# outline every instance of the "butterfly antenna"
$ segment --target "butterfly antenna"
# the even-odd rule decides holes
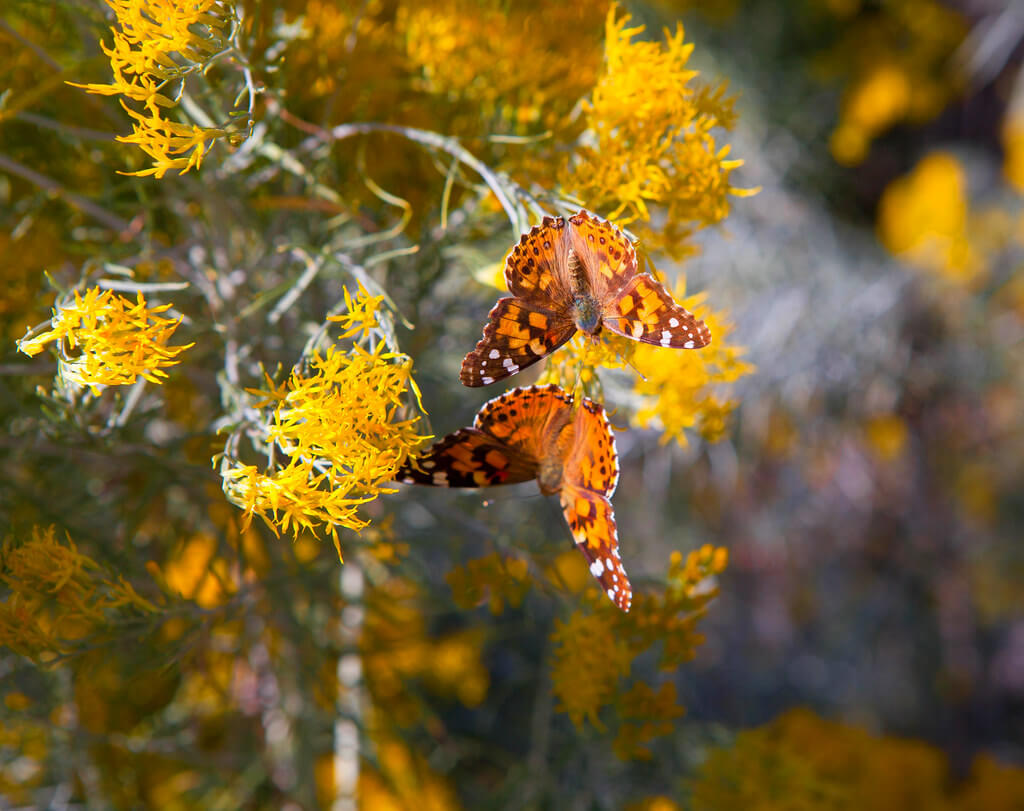
[[[627,359],[626,363],[644,382],[648,382],[648,378],[638,369],[631,359]]]

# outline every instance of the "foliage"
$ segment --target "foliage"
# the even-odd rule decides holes
[[[1022,738],[1001,719],[982,735],[972,727],[979,695],[1020,696],[1020,553],[1010,541],[1020,515],[1022,367],[1015,361],[1023,318],[1020,103],[989,123],[986,145],[1001,144],[979,196],[978,154],[923,136],[879,174],[878,154],[972,92],[951,58],[972,43],[967,18],[940,2],[779,1],[538,4],[497,0],[311,2],[115,0],[50,5],[14,0],[0,18],[0,331],[8,340],[0,387],[6,437],[0,444],[0,795],[18,807],[479,808],[882,807],[896,803],[994,809],[1020,795],[1020,769],[974,750],[1018,753]],[[532,223],[583,208],[629,229],[642,265],[711,328],[711,346],[687,352],[610,337],[574,341],[546,359],[539,378],[601,401],[615,426],[622,472],[615,500],[622,554],[637,591],[630,613],[621,613],[598,588],[555,507],[530,485],[469,493],[412,491],[391,481],[409,455],[469,420],[485,396],[455,382],[491,305],[504,256]],[[824,252],[830,240],[805,222],[849,184],[885,176],[852,228],[893,254],[872,261],[899,280],[899,309],[863,323],[843,309],[815,333],[808,313],[779,305],[829,292],[828,264],[790,261],[794,243]],[[765,727],[730,733],[799,702],[933,739],[946,710],[966,729],[964,783],[955,783],[939,749],[792,711]],[[906,652],[921,672],[870,702],[849,675]],[[698,260],[728,244],[757,251],[750,263]],[[741,88],[771,87],[763,107],[712,77],[733,74]],[[830,169],[802,175],[800,206],[784,195],[811,155]],[[886,364],[860,367],[861,347],[877,346]],[[780,349],[770,338],[791,325],[799,337]],[[1010,718],[1004,707],[983,704],[984,718]],[[889,639],[890,617],[914,633]],[[759,226],[794,213],[780,233]],[[771,118],[794,129],[764,133]],[[964,628],[986,637],[980,653]]]
[[[473,2],[265,5],[213,1],[119,0],[46,12],[22,3],[7,14],[13,50],[29,64],[6,108],[19,129],[11,134],[9,239],[24,246],[52,234],[52,252],[27,250],[4,271],[26,289],[3,313],[23,327],[48,283],[58,290],[52,317],[16,343],[37,365],[22,367],[23,396],[6,404],[23,441],[48,437],[53,451],[22,450],[5,468],[21,485],[3,555],[3,637],[14,674],[10,745],[28,757],[4,772],[7,787],[26,801],[63,791],[89,804],[277,806],[289,796],[305,806],[359,797],[366,803],[452,807],[459,798],[423,741],[446,726],[449,701],[477,714],[491,710],[501,638],[513,631],[530,662],[514,688],[547,696],[571,722],[545,721],[569,749],[585,716],[619,759],[650,758],[652,741],[674,734],[681,710],[673,682],[648,685],[643,655],[653,647],[670,675],[691,658],[702,640],[694,629],[716,592],[708,583],[725,568],[724,551],[678,555],[624,620],[589,583],[580,562],[537,556],[530,525],[482,558],[420,536],[412,517],[430,501],[391,484],[397,468],[429,438],[428,415],[449,424],[455,406],[436,395],[473,331],[455,321],[450,332],[430,324],[431,307],[463,308],[479,288],[458,248],[504,249],[541,216],[585,207],[632,223],[648,252],[691,254],[690,234],[727,216],[735,162],[715,140],[736,118],[722,91],[698,84],[682,29],[646,40],[624,10],[603,3],[553,9],[543,22],[532,7]],[[728,411],[715,392],[747,370],[722,330],[709,368],[668,411],[652,406],[669,439]],[[66,65],[51,98],[31,92],[50,51]],[[34,127],[54,134],[91,160],[47,161],[56,144],[27,137]],[[651,371],[691,362],[672,349],[642,360]],[[250,757],[267,764],[241,783],[227,776]],[[609,391],[624,390],[629,372],[608,364]],[[32,668],[46,666],[55,681],[29,691]],[[573,362],[597,385],[601,356]],[[327,535],[346,564],[321,556],[316,539]],[[584,657],[594,665],[573,690],[565,682]],[[78,449],[71,470],[53,464],[64,449]],[[549,654],[531,650],[530,637],[549,638]],[[63,765],[53,753],[67,744],[77,755]],[[49,373],[56,357],[54,384],[30,393]],[[87,509],[75,503],[90,490],[99,497]],[[659,399],[653,389],[622,408]],[[197,763],[186,754],[194,747],[212,757]],[[221,486],[203,469],[212,455]]]

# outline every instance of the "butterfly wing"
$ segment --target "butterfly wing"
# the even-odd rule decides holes
[[[564,514],[578,548],[586,559],[591,572],[611,600],[623,611],[629,611],[632,597],[631,585],[621,561],[614,514],[610,499],[617,485],[619,471],[613,435],[603,408],[585,398],[576,414],[574,441],[564,465],[564,478],[560,498]]]
[[[588,286],[591,294],[598,302],[605,302],[609,300],[629,283],[636,274],[638,268],[635,248],[631,240],[610,223],[582,210],[570,218],[571,247],[587,270]]]
[[[513,375],[549,354],[570,339],[576,330],[574,323],[568,318],[540,308],[518,297],[506,297],[499,300],[491,311],[481,339],[474,350],[464,357],[459,379],[465,386],[476,387],[486,385]]]
[[[395,475],[395,481],[444,487],[473,488],[527,481],[536,477],[537,470],[536,461],[524,455],[497,439],[475,428],[463,428],[446,436],[414,459],[407,460]]]
[[[472,427],[463,428],[443,438],[424,453],[405,463],[396,475],[397,481],[448,487],[480,487],[521,482],[536,478],[546,432],[551,420],[568,421],[572,399],[557,385],[512,389],[486,403],[479,411]]]
[[[566,259],[570,236],[564,218],[543,217],[542,223],[523,235],[506,258],[504,273],[506,285],[509,291],[527,304],[552,312],[558,312],[567,308],[570,303],[568,299],[570,289],[566,275]]]
[[[631,584],[620,560],[617,533],[613,509],[609,500],[597,493],[567,485],[561,490],[560,499],[565,517],[577,546],[587,561],[591,573],[597,580],[608,597],[624,612],[628,612],[631,606],[632,594]]]
[[[633,278],[605,307],[603,323],[610,331],[646,343],[667,347],[693,349],[704,347],[712,341],[710,331],[704,322],[676,303],[662,284],[648,274],[641,274]]]

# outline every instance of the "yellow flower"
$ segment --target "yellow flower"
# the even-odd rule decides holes
[[[346,309],[345,313],[329,316],[328,321],[340,324],[344,330],[339,337],[344,338],[354,337],[358,340],[368,338],[372,331],[378,328],[377,312],[380,308],[385,297],[382,295],[371,297],[360,282],[357,295],[353,298],[347,288],[343,288]]]
[[[555,646],[551,667],[553,690],[560,703],[558,707],[579,727],[586,718],[598,729],[605,729],[598,716],[603,708],[616,703],[620,722],[615,748],[623,758],[645,758],[649,754],[643,743],[670,732],[673,725],[659,722],[682,715],[684,709],[676,704],[672,687],[661,687],[657,693],[640,682],[624,694],[619,694],[621,678],[630,672],[632,661],[657,643],[661,643],[660,669],[670,670],[691,659],[704,638],[696,631],[696,625],[718,593],[713,579],[727,567],[727,550],[706,545],[689,553],[685,560],[679,552],[672,553],[662,592],[637,592],[630,613],[622,613],[594,585],[588,586],[586,604],[592,612],[575,611],[566,623],[558,622],[551,638]],[[567,588],[559,571],[551,571],[548,579],[557,590]]]
[[[519,558],[504,558],[495,553],[485,557],[469,561],[463,566],[455,566],[445,577],[452,590],[454,602],[461,608],[470,609],[486,602],[492,614],[497,615],[503,613],[506,604],[514,608],[520,606],[530,586],[527,561]]]
[[[613,334],[605,329],[597,340],[582,333],[577,333],[570,342],[548,358],[543,372],[538,380],[538,384],[556,383],[562,387],[596,400],[603,400],[601,382],[596,373],[599,368],[622,369],[630,364],[638,346],[638,342]]]
[[[613,700],[621,677],[629,671],[632,655],[626,642],[616,636],[614,627],[600,614],[586,614],[576,610],[565,623],[558,621],[552,636],[555,647],[551,669],[554,695],[559,699],[559,710],[567,713],[574,724],[579,728],[587,718],[599,729],[605,729],[597,715],[603,706]]]
[[[224,603],[235,587],[224,559],[216,557],[217,539],[208,533],[198,533],[187,540],[176,550],[161,572],[168,588],[186,598],[195,600],[197,604],[205,608],[211,608]]]
[[[898,458],[903,451],[907,443],[908,429],[905,421],[897,415],[878,415],[867,420],[864,427],[865,437],[869,448],[882,462],[891,462]]]
[[[0,549],[0,579],[10,592],[0,605],[0,643],[35,661],[45,661],[73,649],[76,641],[87,637],[94,628],[105,623],[113,613],[128,609],[148,613],[157,612],[157,608],[139,595],[124,579],[105,572],[94,560],[80,553],[69,536],[61,543],[53,527],[42,529],[35,527],[29,539],[7,538]]]
[[[820,809],[872,809],[894,811],[910,808],[974,811],[1019,808],[1024,800],[1024,769],[998,765],[983,755],[974,761],[970,778],[953,789],[946,758],[940,750],[921,741],[875,736],[859,728],[819,718],[807,709],[796,707],[764,726],[740,732],[730,748],[715,748],[702,764],[696,777],[688,781],[689,808],[699,811],[738,808],[760,811],[783,808],[795,811],[816,811]]]
[[[637,682],[628,692],[621,696],[619,703],[619,715],[624,722],[620,727],[613,746],[617,756],[623,760],[650,760],[654,755],[644,744],[651,740],[671,733],[674,726],[673,720],[685,714],[684,708],[676,703],[676,685],[671,682],[663,683],[656,692],[645,682]]]
[[[160,177],[173,168],[182,173],[198,167],[214,141],[230,134],[228,130],[174,122],[165,117],[165,111],[177,107],[186,77],[204,70],[217,54],[228,48],[229,21],[233,16],[232,6],[220,0],[106,0],[116,15],[112,47],[100,44],[111,65],[114,80],[109,84],[71,84],[94,94],[123,96],[121,104],[136,121],[131,135],[117,137],[120,142],[136,144],[155,161],[150,169],[122,174]],[[126,100],[143,107],[145,114],[128,105]]]
[[[879,64],[849,90],[843,103],[841,122],[830,138],[830,149],[838,163],[849,166],[859,164],[866,155],[872,139],[906,115],[910,104],[911,92],[911,78],[901,66],[890,64]]]
[[[393,731],[380,729],[371,719],[369,736],[374,758],[360,767],[357,794],[358,807],[380,811],[457,811],[462,807],[453,786],[440,774],[433,770],[428,760],[409,746]]]
[[[605,69],[583,109],[587,129],[559,175],[561,187],[591,208],[632,227],[649,248],[681,257],[691,250],[685,242],[693,230],[722,221],[729,211],[729,197],[752,192],[731,186],[729,175],[742,161],[728,159],[729,146],[718,147],[712,132],[716,127],[731,128],[735,118],[731,100],[724,97],[724,88],[699,88],[693,83],[698,74],[687,66],[693,46],[685,43],[681,24],[674,33],[665,31],[665,44],[634,40],[644,27],[626,28],[630,16],[620,14],[614,4],[606,17]],[[642,225],[651,219],[650,205],[658,205],[664,212],[666,225],[655,230]]]
[[[131,136],[117,136],[117,141],[136,144],[154,160],[151,168],[134,172],[118,172],[125,175],[138,176],[152,175],[160,179],[169,170],[178,169],[180,175],[193,168],[198,169],[204,157],[216,139],[228,134],[226,130],[176,123],[163,118],[159,112],[152,112],[148,115],[141,114],[123,105],[128,113],[136,120]]]
[[[396,492],[388,484],[410,451],[427,438],[416,432],[417,417],[402,419],[411,392],[418,400],[420,393],[412,377],[412,359],[403,354],[389,351],[381,340],[371,351],[356,343],[347,352],[332,344],[323,355],[314,351],[301,370],[295,370],[283,386],[275,386],[269,378],[265,405],[274,405],[261,429],[279,463],[268,472],[226,456],[220,473],[228,500],[245,510],[247,520],[259,515],[274,532],[327,531],[341,557],[337,527],[361,530],[369,521],[358,514],[359,507],[383,493]],[[346,292],[349,314],[336,317],[349,334],[376,338],[380,328],[377,312],[381,301],[361,291],[354,300]]]
[[[736,404],[732,400],[721,400],[714,391],[722,385],[732,383],[755,369],[742,359],[745,349],[730,344],[727,339],[732,327],[723,313],[712,311],[704,304],[701,296],[685,297],[685,280],[681,279],[674,293],[676,299],[707,324],[713,337],[711,344],[699,350],[683,351],[635,343],[631,364],[638,375],[632,390],[641,399],[632,423],[639,427],[657,427],[662,433],[661,442],[675,441],[681,445],[687,445],[686,429],[696,429],[709,441],[716,441],[724,432],[728,418]]]
[[[399,5],[397,26],[410,61],[422,74],[422,85],[436,97],[469,101],[476,125],[480,121],[507,122],[515,132],[559,127],[582,95],[594,83],[600,63],[600,18],[607,6],[603,0],[556,4],[540,7],[489,0],[433,0]]]
[[[483,662],[483,654],[486,637],[479,629],[465,629],[431,637],[426,620],[428,614],[426,602],[417,587],[409,580],[394,576],[369,592],[366,603],[367,613],[359,644],[365,668],[367,686],[375,704],[388,707],[388,717],[401,724],[413,723],[423,710],[421,704],[413,698],[415,691],[410,689],[417,681],[435,695],[457,698],[464,706],[478,706],[485,698],[489,684],[489,674]]]
[[[162,369],[179,363],[178,356],[193,345],[171,346],[166,345],[182,319],[161,318],[159,314],[169,309],[171,304],[149,307],[140,291],[135,302],[109,291],[92,288],[82,296],[75,290],[73,302],[59,302],[55,307],[50,330],[36,336],[17,341],[18,349],[31,356],[38,354],[48,342],[59,341],[59,375],[65,382],[89,386],[98,395],[101,386],[133,384],[139,375],[153,383],[160,383],[167,375]]]
[[[978,755],[973,762],[969,777],[958,793],[956,807],[960,811],[1011,811],[1024,805],[1024,768],[1000,763],[989,755]]]
[[[969,283],[984,269],[969,239],[969,222],[965,175],[961,165],[953,155],[945,152],[933,152],[923,158],[909,174],[892,182],[886,189],[880,201],[878,226],[879,238],[893,254],[913,265],[959,283]]]
[[[1019,192],[1024,193],[1024,108],[1020,112],[1008,115],[1003,126],[1002,137],[1005,153],[1003,172],[1008,182]],[[1018,94],[1024,98],[1024,80],[1017,80],[1022,87]],[[1019,106],[1024,107],[1024,99]]]
[[[970,28],[962,14],[935,0],[883,0],[870,10],[857,0],[814,0],[828,16],[839,19],[825,21],[826,29],[838,31],[839,37],[817,60],[817,70],[826,75],[840,75],[846,82],[838,123],[830,138],[829,147],[836,161],[846,167],[863,162],[874,139],[900,122],[923,122],[937,115],[960,90],[962,81],[955,71],[955,53]]]

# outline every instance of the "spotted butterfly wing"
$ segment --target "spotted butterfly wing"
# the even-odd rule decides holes
[[[626,337],[661,346],[680,348],[701,348],[712,340],[706,325],[673,301],[663,286],[648,274],[638,274],[636,252],[631,240],[613,225],[582,210],[568,219],[547,217],[523,236],[505,260],[505,282],[512,296],[500,299],[492,310],[477,347],[464,358],[459,380],[466,386],[485,386],[523,370],[560,347],[580,329],[596,338],[603,327]]]
[[[570,339],[577,329],[572,321],[535,305],[529,305],[522,299],[511,297],[500,298],[492,309],[481,339],[474,350],[465,356],[459,378],[464,385],[472,387],[487,385],[515,374],[546,356]]]
[[[661,283],[648,274],[636,275],[606,306],[603,318],[604,325],[612,332],[643,342],[666,347],[691,349],[702,348],[711,342],[710,331],[704,322],[676,303]]]
[[[591,571],[611,600],[624,611],[630,610],[631,590],[619,556],[614,516],[609,498],[614,493],[618,470],[613,438],[602,408],[585,398],[574,413],[572,396],[556,385],[513,389],[483,405],[471,428],[463,428],[443,438],[414,460],[407,461],[395,476],[397,481],[447,487],[480,487],[520,482],[538,477],[543,492],[557,492],[574,540],[587,561]],[[542,468],[559,470],[557,486],[545,491],[546,475]]]
[[[536,462],[476,428],[463,428],[435,443],[428,451],[405,463],[394,476],[399,482],[451,487],[479,487],[524,482],[536,477]]]
[[[406,462],[395,475],[396,481],[437,486],[472,488],[523,482],[537,477],[545,430],[552,419],[567,420],[572,398],[557,386],[514,389],[486,403],[477,414],[472,427],[462,428],[438,441],[425,452]]]
[[[660,282],[647,273],[639,274],[635,249],[630,239],[610,223],[582,211],[570,218],[582,262],[590,271],[590,284],[593,294],[602,304],[601,323],[613,332],[632,339],[665,347],[695,349],[708,345],[712,339],[706,324],[678,305]]]
[[[638,268],[636,251],[632,241],[616,227],[610,223],[582,210],[569,218],[572,250],[585,274],[585,292],[602,304],[610,299],[636,276]]]
[[[571,244],[571,229],[566,227],[566,221],[561,217],[544,217],[541,224],[523,235],[507,256],[504,271],[506,286],[510,293],[530,306],[554,310],[567,293],[564,265],[566,253]]]
[[[577,546],[587,561],[591,573],[598,581],[609,598],[624,612],[629,612],[632,599],[631,585],[621,561],[614,513],[610,500],[617,485],[619,471],[613,435],[603,408],[585,398],[577,414],[574,442],[565,463],[564,483],[559,497],[565,517]]]

